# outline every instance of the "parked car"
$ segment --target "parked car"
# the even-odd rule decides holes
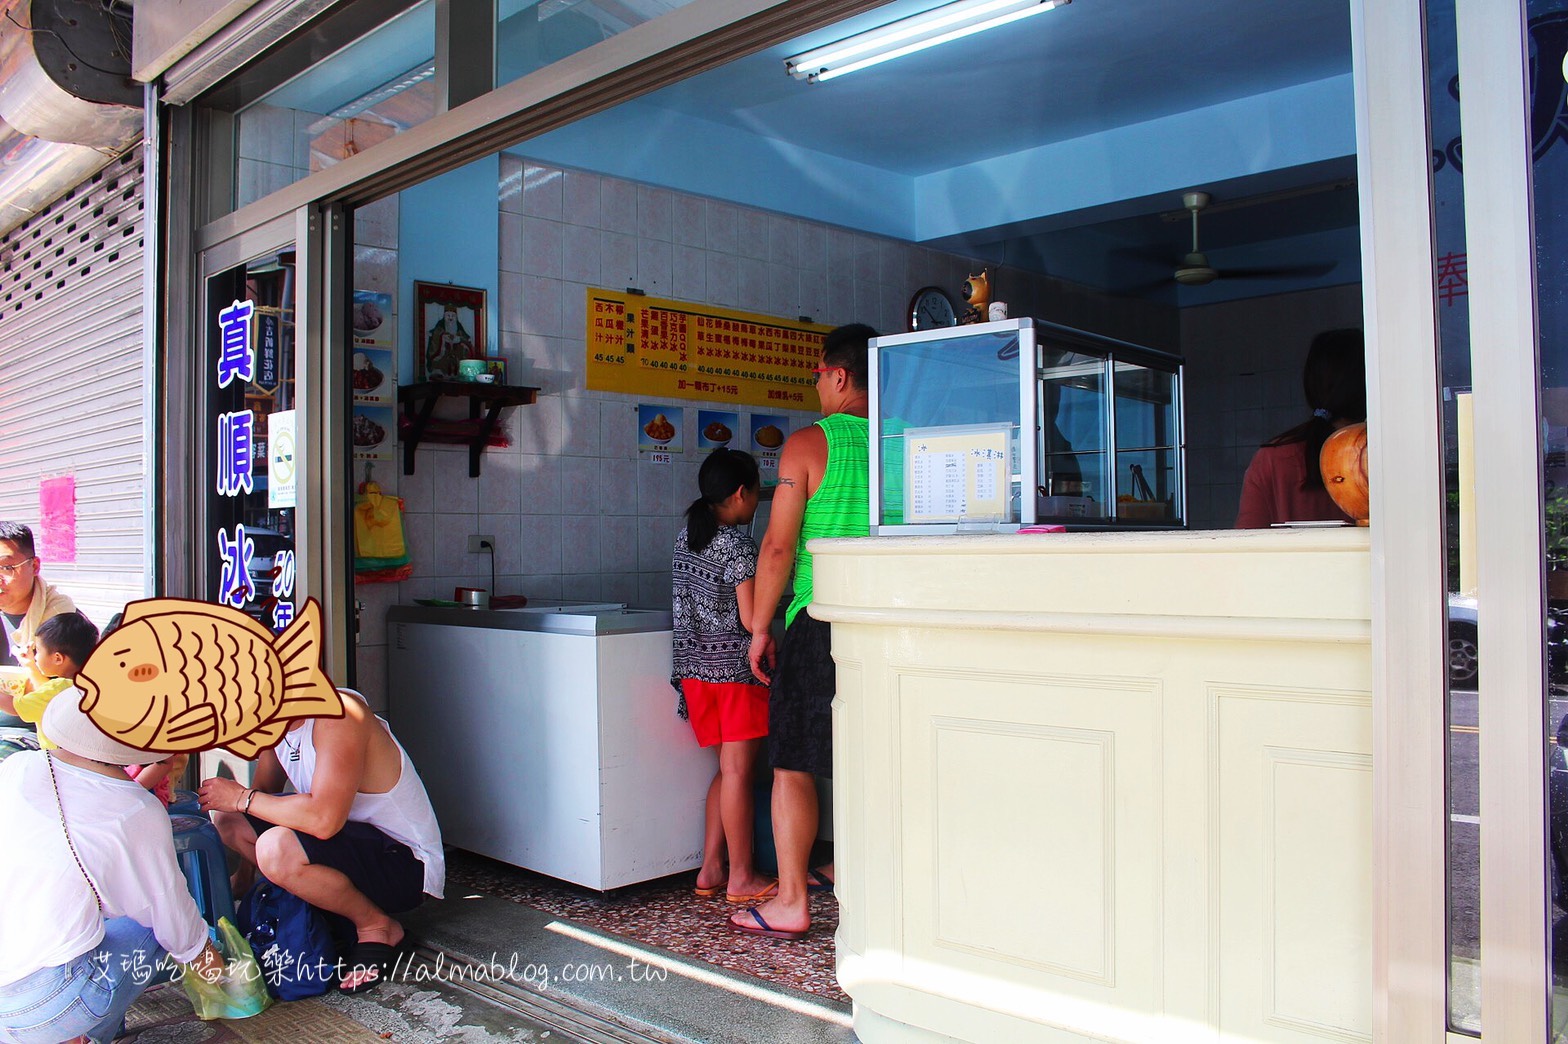
[[[1478,627],[1477,600],[1472,596],[1449,593],[1448,598],[1448,676],[1450,686],[1470,688],[1474,686],[1478,672]]]
[[[1473,596],[1450,593],[1448,599],[1448,673],[1450,686],[1475,689],[1479,672],[1478,617],[1478,602]],[[1547,676],[1553,682],[1568,682],[1568,605],[1548,602],[1546,626],[1547,658]]]

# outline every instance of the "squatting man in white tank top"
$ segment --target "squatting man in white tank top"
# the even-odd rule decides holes
[[[296,720],[275,747],[259,754],[251,788],[230,779],[206,778],[199,788],[201,809],[210,812],[225,844],[244,860],[239,877],[248,879],[257,868],[271,881],[319,909],[352,921],[358,941],[342,964],[341,990],[354,994],[378,984],[410,941],[394,915],[413,909],[428,895],[441,898],[446,875],[439,828],[422,782],[385,721],[372,714],[360,693],[343,688],[345,715]],[[286,780],[297,793],[281,795]]]

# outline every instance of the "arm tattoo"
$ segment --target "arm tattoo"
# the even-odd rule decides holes
[[[789,478],[785,478],[781,477],[777,480],[777,484],[793,487],[797,485],[796,480]]]

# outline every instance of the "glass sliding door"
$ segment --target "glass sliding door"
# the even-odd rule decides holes
[[[339,684],[353,684],[347,653],[353,625],[346,565],[348,364],[346,291],[327,293],[329,265],[336,264],[335,279],[346,288],[349,276],[339,257],[346,239],[339,210],[308,208],[215,245],[197,255],[198,291],[192,298],[192,328],[201,332],[190,373],[181,378],[190,395],[190,482],[196,491],[181,521],[194,596],[238,609],[279,633],[295,618],[307,596],[321,601],[327,635],[327,672]],[[203,756],[202,771],[210,774],[229,758],[218,752]],[[233,758],[228,771],[239,778],[249,767]]]
[[[1561,215],[1562,183],[1568,176],[1568,150],[1562,147],[1565,35],[1568,7],[1558,0],[1502,5],[1460,0],[1454,4],[1458,68],[1450,93],[1459,99],[1460,123],[1452,157],[1463,166],[1464,247],[1462,284],[1450,273],[1448,286],[1462,286],[1468,301],[1473,468],[1474,509],[1474,564],[1480,668],[1477,698],[1481,1036],[1502,1041],[1557,1040],[1567,1012],[1556,1010],[1551,941],[1562,909],[1554,904],[1557,864],[1551,823],[1568,809],[1551,807],[1548,781],[1561,760],[1552,736],[1564,709],[1553,698],[1547,666],[1552,593],[1547,546],[1555,513],[1553,452],[1561,449],[1568,418],[1556,406],[1568,381],[1568,357],[1561,336],[1566,315],[1561,291],[1568,220]],[[1440,264],[1435,282],[1441,299],[1445,275]],[[1460,546],[1470,526],[1461,512]]]
[[[1473,0],[1354,0],[1353,12],[1369,358],[1373,492],[1378,829],[1377,1026],[1379,1040],[1434,1040],[1460,1033],[1503,1042],[1559,1040],[1568,1015],[1558,1003],[1553,941],[1561,934],[1562,847],[1568,768],[1554,735],[1567,710],[1555,686],[1558,597],[1568,592],[1555,578],[1563,530],[1557,490],[1568,482],[1568,413],[1558,409],[1568,381],[1562,267],[1568,260],[1563,193],[1568,183],[1564,70],[1568,2],[1544,0],[1509,5]]]
[[[1440,1042],[1448,1031],[1446,895],[1447,833],[1444,590],[1444,501],[1436,311],[1434,301],[1433,198],[1425,0],[1351,0],[1352,33],[1368,380],[1368,456],[1373,560],[1374,870],[1374,1040]]]
[[[1456,14],[1452,0],[1428,5],[1426,47],[1434,222],[1432,283],[1435,295],[1443,464],[1443,515],[1447,685],[1445,694],[1447,755],[1446,793],[1447,863],[1448,1016],[1450,1029],[1471,1035],[1481,1032],[1480,930],[1479,701],[1484,690],[1481,682],[1475,536],[1474,428],[1465,224],[1465,185],[1461,147]]]
[[[205,599],[241,610],[278,633],[294,619],[296,486],[299,455],[295,434],[296,382],[295,252],[291,249],[263,256],[206,277],[207,364],[199,378],[207,397],[206,433],[211,472],[207,493],[206,521],[194,543],[205,548]]]

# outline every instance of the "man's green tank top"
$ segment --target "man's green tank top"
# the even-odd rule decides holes
[[[841,413],[828,416],[816,422],[825,432],[828,449],[827,468],[819,486],[807,502],[797,543],[793,597],[786,611],[786,627],[792,624],[799,611],[813,600],[813,566],[807,542],[814,538],[864,536],[868,534],[869,492],[868,422],[866,418]]]

